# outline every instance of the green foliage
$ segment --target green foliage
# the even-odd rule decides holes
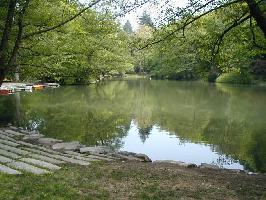
[[[239,71],[233,71],[231,72],[225,73],[220,75],[217,79],[216,82],[219,83],[223,83],[240,84],[250,84],[252,80],[251,77],[252,76],[248,73],[242,73]]]
[[[237,4],[220,9],[197,20],[183,30],[182,29],[167,37],[167,35],[185,23],[186,19],[179,19],[169,24],[162,27],[153,33],[153,39],[147,42],[160,40],[162,38],[166,38],[149,48],[149,53],[146,52],[145,63],[149,63],[147,72],[152,76],[165,79],[188,79],[192,80],[198,78],[214,82],[218,75],[232,71],[241,71],[241,75],[232,75],[242,77],[235,82],[244,83],[250,83],[250,74],[253,62],[257,59],[265,59],[266,49],[266,40],[261,30],[257,27],[254,20],[247,20],[238,26],[234,27],[223,36],[223,32],[234,23],[234,19],[237,19],[240,12],[244,12],[248,9],[245,4],[239,5]],[[222,41],[218,46],[217,43],[221,37]],[[141,52],[145,55],[146,50]],[[228,73],[224,76],[228,77]]]
[[[133,61],[128,44],[129,37],[126,34],[120,27],[111,14],[104,12],[87,9],[82,15],[67,23],[53,30],[39,34],[34,35],[28,38],[26,37],[22,40],[16,60],[16,65],[18,66],[22,80],[27,81],[33,81],[37,80],[46,81],[55,81],[64,84],[85,84],[97,81],[113,75],[121,75],[133,68]],[[76,1],[69,1],[61,0],[59,1],[41,0],[31,1],[24,16],[23,22],[24,26],[23,31],[23,36],[55,26],[76,15],[83,7]],[[17,5],[22,7],[16,11],[16,17],[14,23],[12,36],[10,39],[9,51],[5,51],[10,54],[19,29],[16,26],[18,20],[19,10],[23,7],[23,1]],[[0,8],[0,16],[4,16],[0,20],[0,27],[4,26],[4,21],[8,5],[7,2],[2,8],[2,2]],[[14,69],[9,73],[13,76]],[[1,27],[0,33],[2,36],[2,29]]]

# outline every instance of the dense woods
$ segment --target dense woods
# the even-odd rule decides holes
[[[45,81],[55,81],[64,84],[84,84],[115,75],[122,75],[127,72],[146,73],[155,78],[185,80],[201,79],[212,81],[238,83],[252,83],[254,79],[264,80],[266,75],[265,64],[265,39],[266,31],[265,12],[266,8],[265,1],[246,0],[226,1],[189,1],[185,8],[176,8],[168,2],[163,2],[164,8],[161,19],[154,22],[146,11],[139,19],[139,28],[134,32],[129,21],[122,27],[117,17],[146,3],[152,3],[152,1],[104,1],[98,0],[89,2],[84,5],[75,0],[42,1],[38,0],[1,0],[0,7],[0,83],[6,78],[13,79],[19,75],[21,80],[26,81],[40,80]]]

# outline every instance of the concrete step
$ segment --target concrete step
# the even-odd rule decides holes
[[[50,170],[58,170],[62,168],[58,166],[50,163],[34,159],[30,158],[23,158],[19,160],[21,160],[21,161],[32,164],[33,165],[43,168],[46,168]]]
[[[31,151],[37,154],[43,155],[49,157],[59,160],[61,160],[69,163],[76,164],[85,165],[89,165],[89,163],[85,161],[77,159],[71,157],[67,157],[67,155],[61,154],[53,154],[49,153],[34,149],[27,148],[23,148],[29,151]]]
[[[15,161],[15,162],[8,163],[8,166],[12,167],[16,169],[32,173],[38,175],[49,173],[49,171],[39,168],[29,164],[23,162],[19,162]]]
[[[6,135],[7,134],[0,133],[0,138],[5,140],[12,141],[16,141],[16,140]]]
[[[17,159],[21,158],[21,156],[17,154],[11,152],[1,149],[0,150],[0,155],[2,155],[10,158]]]
[[[0,163],[9,163],[13,161],[12,159],[5,157],[0,155]]]
[[[29,156],[31,157],[39,160],[48,162],[54,164],[63,164],[67,162],[60,160],[59,160],[49,157],[43,155],[35,154],[30,154]]]
[[[7,140],[3,139],[0,138],[0,143],[4,144],[15,147],[19,146],[20,144]]]
[[[0,172],[2,172],[8,174],[16,175],[17,174],[22,174],[22,173],[18,171],[8,167],[0,164]]]
[[[0,149],[1,149],[15,153],[21,155],[26,155],[30,153],[26,151],[19,148],[13,147],[6,145],[0,143]]]
[[[8,129],[3,132],[10,134],[14,136],[23,136],[25,135],[17,131],[12,130],[8,130]]]

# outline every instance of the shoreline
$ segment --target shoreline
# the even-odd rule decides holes
[[[10,124],[1,128],[0,129],[0,149],[1,151],[1,144],[9,144],[9,142],[13,142],[21,144],[22,148],[27,147],[37,147],[37,149],[43,149],[48,152],[61,153],[66,154],[70,153],[70,157],[75,155],[80,157],[89,155],[99,157],[104,157],[110,160],[108,161],[115,160],[126,161],[154,163],[169,164],[175,165],[179,167],[191,168],[200,169],[208,169],[219,170],[237,173],[252,175],[263,174],[258,172],[252,172],[247,170],[239,169],[234,169],[222,168],[214,164],[204,163],[198,165],[194,163],[189,163],[181,161],[171,160],[151,160],[146,154],[125,151],[115,150],[108,146],[86,146],[82,144],[77,141],[73,141],[67,142],[53,138],[47,138],[43,135],[35,131],[28,131],[23,129],[19,127],[15,127]],[[0,155],[4,156],[0,151]],[[2,140],[6,139],[7,141]],[[16,151],[12,153],[16,153]],[[0,161],[1,164],[1,158]]]
[[[172,161],[156,161],[152,162],[146,155],[129,152],[108,152],[106,148],[80,146],[78,142],[65,142],[51,138],[46,138],[38,133],[34,132],[30,132],[10,126],[0,130],[0,160],[1,161],[0,169],[5,165],[1,162],[6,161],[6,165],[20,172],[16,175],[12,175],[0,172],[0,199],[116,199],[230,199],[262,199],[266,197],[266,174],[251,174],[241,170],[220,169],[207,164],[201,167],[195,165],[182,162]],[[10,162],[11,156],[15,161]],[[16,160],[13,156],[18,156]]]

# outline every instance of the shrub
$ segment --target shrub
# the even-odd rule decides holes
[[[223,83],[240,84],[250,84],[252,79],[251,80],[251,75],[249,73],[245,72],[245,73],[238,71],[233,71],[231,72],[225,73],[220,75],[216,80],[217,83]]]

